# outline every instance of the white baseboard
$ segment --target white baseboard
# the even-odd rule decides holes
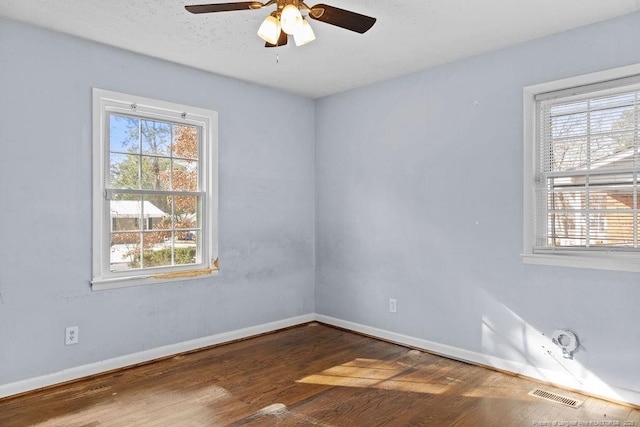
[[[58,372],[16,382],[0,385],[0,398],[6,397],[138,364],[182,353],[278,330],[314,321],[320,322],[433,353],[449,358],[509,372],[610,400],[640,406],[640,392],[610,385],[594,376],[580,378],[564,373],[538,368],[522,363],[483,354],[360,324],[318,314],[308,314],[295,317],[165,346],[68,369]]]
[[[69,381],[78,379],[150,361],[214,345],[245,338],[293,326],[310,322],[315,320],[315,314],[308,314],[291,318],[214,335],[147,350],[98,362],[80,366],[49,374],[16,382],[0,385],[0,398],[6,397]]]
[[[536,380],[555,385],[609,400],[640,406],[640,392],[607,384],[593,375],[584,376],[579,378],[568,373],[539,368],[519,362],[512,361],[434,342],[408,336],[331,317],[316,314],[315,320],[320,322],[396,343],[423,350],[449,358],[513,373]]]

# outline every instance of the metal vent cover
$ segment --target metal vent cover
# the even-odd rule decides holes
[[[574,408],[580,407],[583,403],[583,401],[566,396],[536,388],[527,394],[532,396],[540,398],[558,403]]]

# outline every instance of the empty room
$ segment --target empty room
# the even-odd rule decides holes
[[[338,0],[316,4],[295,0],[204,2],[181,0],[0,0],[0,426],[463,426],[640,425],[640,0],[510,0],[390,1]]]

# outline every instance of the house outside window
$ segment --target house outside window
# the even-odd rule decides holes
[[[213,111],[94,88],[93,96],[94,153],[93,240],[93,290],[170,281],[215,274],[217,267],[217,114]]]
[[[640,144],[640,66],[633,66],[524,88],[525,131],[524,136],[524,223],[525,227],[523,261],[529,263],[633,271],[640,271],[640,218],[639,214]]]

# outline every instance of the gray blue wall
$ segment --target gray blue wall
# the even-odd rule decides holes
[[[583,345],[574,362],[560,360],[579,378],[592,375],[611,385],[640,391],[640,275],[620,272],[524,265],[519,257],[523,247],[523,144],[522,91],[525,86],[640,62],[640,14],[635,14],[512,47],[319,100],[316,106],[316,313],[486,355],[558,371],[565,370],[546,354],[540,343],[557,328],[571,328],[580,336]],[[388,298],[398,299],[398,314],[389,314]]]
[[[149,349],[314,312],[314,101],[6,20],[0,19],[0,385]],[[213,278],[108,291],[91,292],[91,91],[92,86],[212,109],[219,112],[220,276]],[[80,326],[80,344],[64,347],[64,328],[73,325]]]

